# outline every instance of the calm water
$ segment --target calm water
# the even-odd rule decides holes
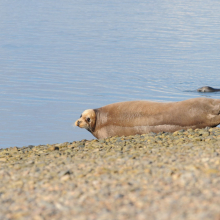
[[[84,109],[91,108],[96,108],[110,103],[129,100],[143,99],[159,101],[176,101],[203,96],[195,91],[199,87],[207,85],[220,88],[220,2],[216,0],[211,1],[199,0],[170,1],[166,0],[133,1],[129,0],[108,0],[104,1],[68,0],[59,1],[55,0],[24,0],[20,1],[12,0],[0,0],[0,7],[0,116],[0,148],[15,146],[26,146],[30,144],[49,144],[85,139],[92,139],[93,137],[88,131],[71,126]],[[206,95],[215,98],[220,98],[220,92]]]

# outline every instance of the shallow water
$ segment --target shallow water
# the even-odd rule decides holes
[[[219,98],[220,93],[201,94],[196,92],[197,88],[207,85],[218,88],[220,84],[219,72],[220,66],[220,1],[147,1],[103,1],[52,1],[32,0],[14,1],[1,0],[0,5],[1,18],[0,23],[0,122],[0,147],[21,146],[55,143],[94,138],[88,131],[71,126],[84,109],[99,107],[114,102],[141,99],[160,101],[177,101],[200,96]]]

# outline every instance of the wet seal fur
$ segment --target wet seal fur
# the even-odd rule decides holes
[[[91,132],[96,138],[100,139],[118,135],[119,136],[126,136],[138,134],[142,134],[152,132],[158,133],[159,132],[173,132],[179,130],[193,128],[191,129],[210,127],[214,127],[220,124],[220,99],[200,98],[195,98],[183,101],[162,103],[150,101],[130,101],[111,104],[105,106],[97,109],[89,109],[84,111],[80,117],[74,124],[80,128],[84,128]]]
[[[208,86],[203,86],[205,87],[202,87],[196,90],[199,92],[219,92],[220,90],[220,89],[213,88]]]

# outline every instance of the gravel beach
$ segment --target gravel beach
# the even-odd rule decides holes
[[[47,219],[108,220],[127,220],[132,219],[143,220],[198,219],[209,219],[220,220],[220,128],[193,129],[183,130],[172,133],[153,133],[124,137],[115,137],[99,140],[87,140],[68,142],[60,144],[31,146],[19,148],[15,147],[0,150],[0,219],[24,219],[43,220]]]

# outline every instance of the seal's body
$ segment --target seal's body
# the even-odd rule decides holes
[[[173,132],[177,130],[193,128],[191,129],[210,127],[214,127],[220,124],[220,100],[216,99],[202,98],[194,98],[188,100],[176,102],[162,103],[147,101],[130,101],[111,104],[97,109],[89,109],[84,111],[79,119],[75,123],[75,125],[88,130],[97,138],[106,138],[112,136],[126,136],[151,132],[157,133],[162,131],[169,132]]]
[[[203,86],[205,87],[202,87],[196,90],[199,92],[219,92],[220,90],[220,89],[213,88],[208,86]]]

